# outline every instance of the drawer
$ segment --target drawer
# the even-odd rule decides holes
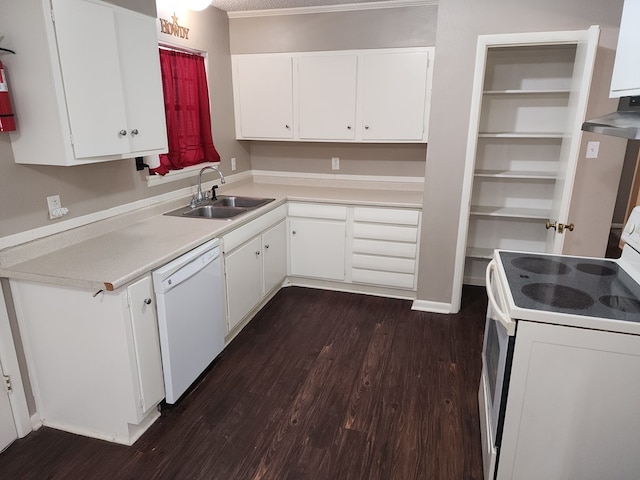
[[[359,238],[396,241],[405,242],[416,242],[418,237],[418,227],[402,226],[396,226],[376,224],[368,224],[355,222],[353,228],[353,238]]]
[[[414,243],[401,243],[388,241],[367,239],[355,238],[353,241],[352,251],[355,253],[378,255],[407,258],[416,258],[417,250],[417,245]]]
[[[229,252],[265,230],[286,217],[286,206],[283,205],[262,215],[246,224],[226,234],[222,237],[223,249],[225,253]]]
[[[352,282],[357,283],[361,283],[408,289],[414,289],[414,283],[415,279],[414,275],[408,274],[358,269],[352,269]]]
[[[288,206],[288,210],[289,216],[311,218],[342,220],[346,220],[347,216],[347,207],[338,205],[311,204],[303,203],[290,203]]]
[[[390,272],[404,273],[413,274],[415,271],[415,260],[411,259],[401,258],[384,257],[368,255],[354,254],[352,258],[352,264],[353,268],[359,268],[371,270],[376,270]]]
[[[420,218],[420,212],[416,210],[400,209],[374,208],[356,207],[354,209],[354,221],[377,223],[382,223],[417,226]]]

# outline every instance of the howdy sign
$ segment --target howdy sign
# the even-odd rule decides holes
[[[189,28],[179,25],[178,18],[174,12],[172,19],[172,23],[168,20],[160,18],[161,33],[171,35],[185,39],[189,40]]]

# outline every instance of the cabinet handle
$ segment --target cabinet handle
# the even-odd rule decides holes
[[[127,135],[127,131],[123,129],[119,131],[119,135],[121,136],[125,136]]]
[[[269,249],[269,244],[266,244],[265,247],[265,249]]]
[[[258,257],[260,255],[260,251],[256,251],[255,253]]]
[[[294,229],[292,232],[293,235],[296,235],[296,231]]]
[[[138,129],[134,129],[131,131],[131,135],[134,136],[138,135],[139,132]]]
[[[369,125],[365,125],[364,129],[365,128],[367,130],[370,128]]]
[[[290,127],[287,123],[285,126],[286,129],[290,129]]]
[[[150,305],[152,301],[151,298],[146,298],[144,301],[144,302],[146,305]]]
[[[349,124],[347,127],[348,130],[351,130],[352,128],[351,124],[350,126]]]

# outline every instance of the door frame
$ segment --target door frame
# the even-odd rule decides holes
[[[5,374],[10,375],[11,379],[12,391],[9,395],[18,437],[21,438],[25,436],[33,430],[28,408],[24,386],[17,355],[15,347],[5,300],[1,283],[0,286],[0,361]]]

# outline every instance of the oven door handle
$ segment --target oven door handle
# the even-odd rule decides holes
[[[508,314],[502,310],[500,308],[494,296],[491,286],[492,276],[498,288],[499,294],[502,295],[502,287],[499,279],[495,275],[496,264],[495,259],[492,259],[487,266],[485,274],[486,276],[486,290],[489,301],[496,315],[498,321],[503,325],[506,330],[508,335],[511,336],[515,333],[515,326],[516,322],[512,320]]]

